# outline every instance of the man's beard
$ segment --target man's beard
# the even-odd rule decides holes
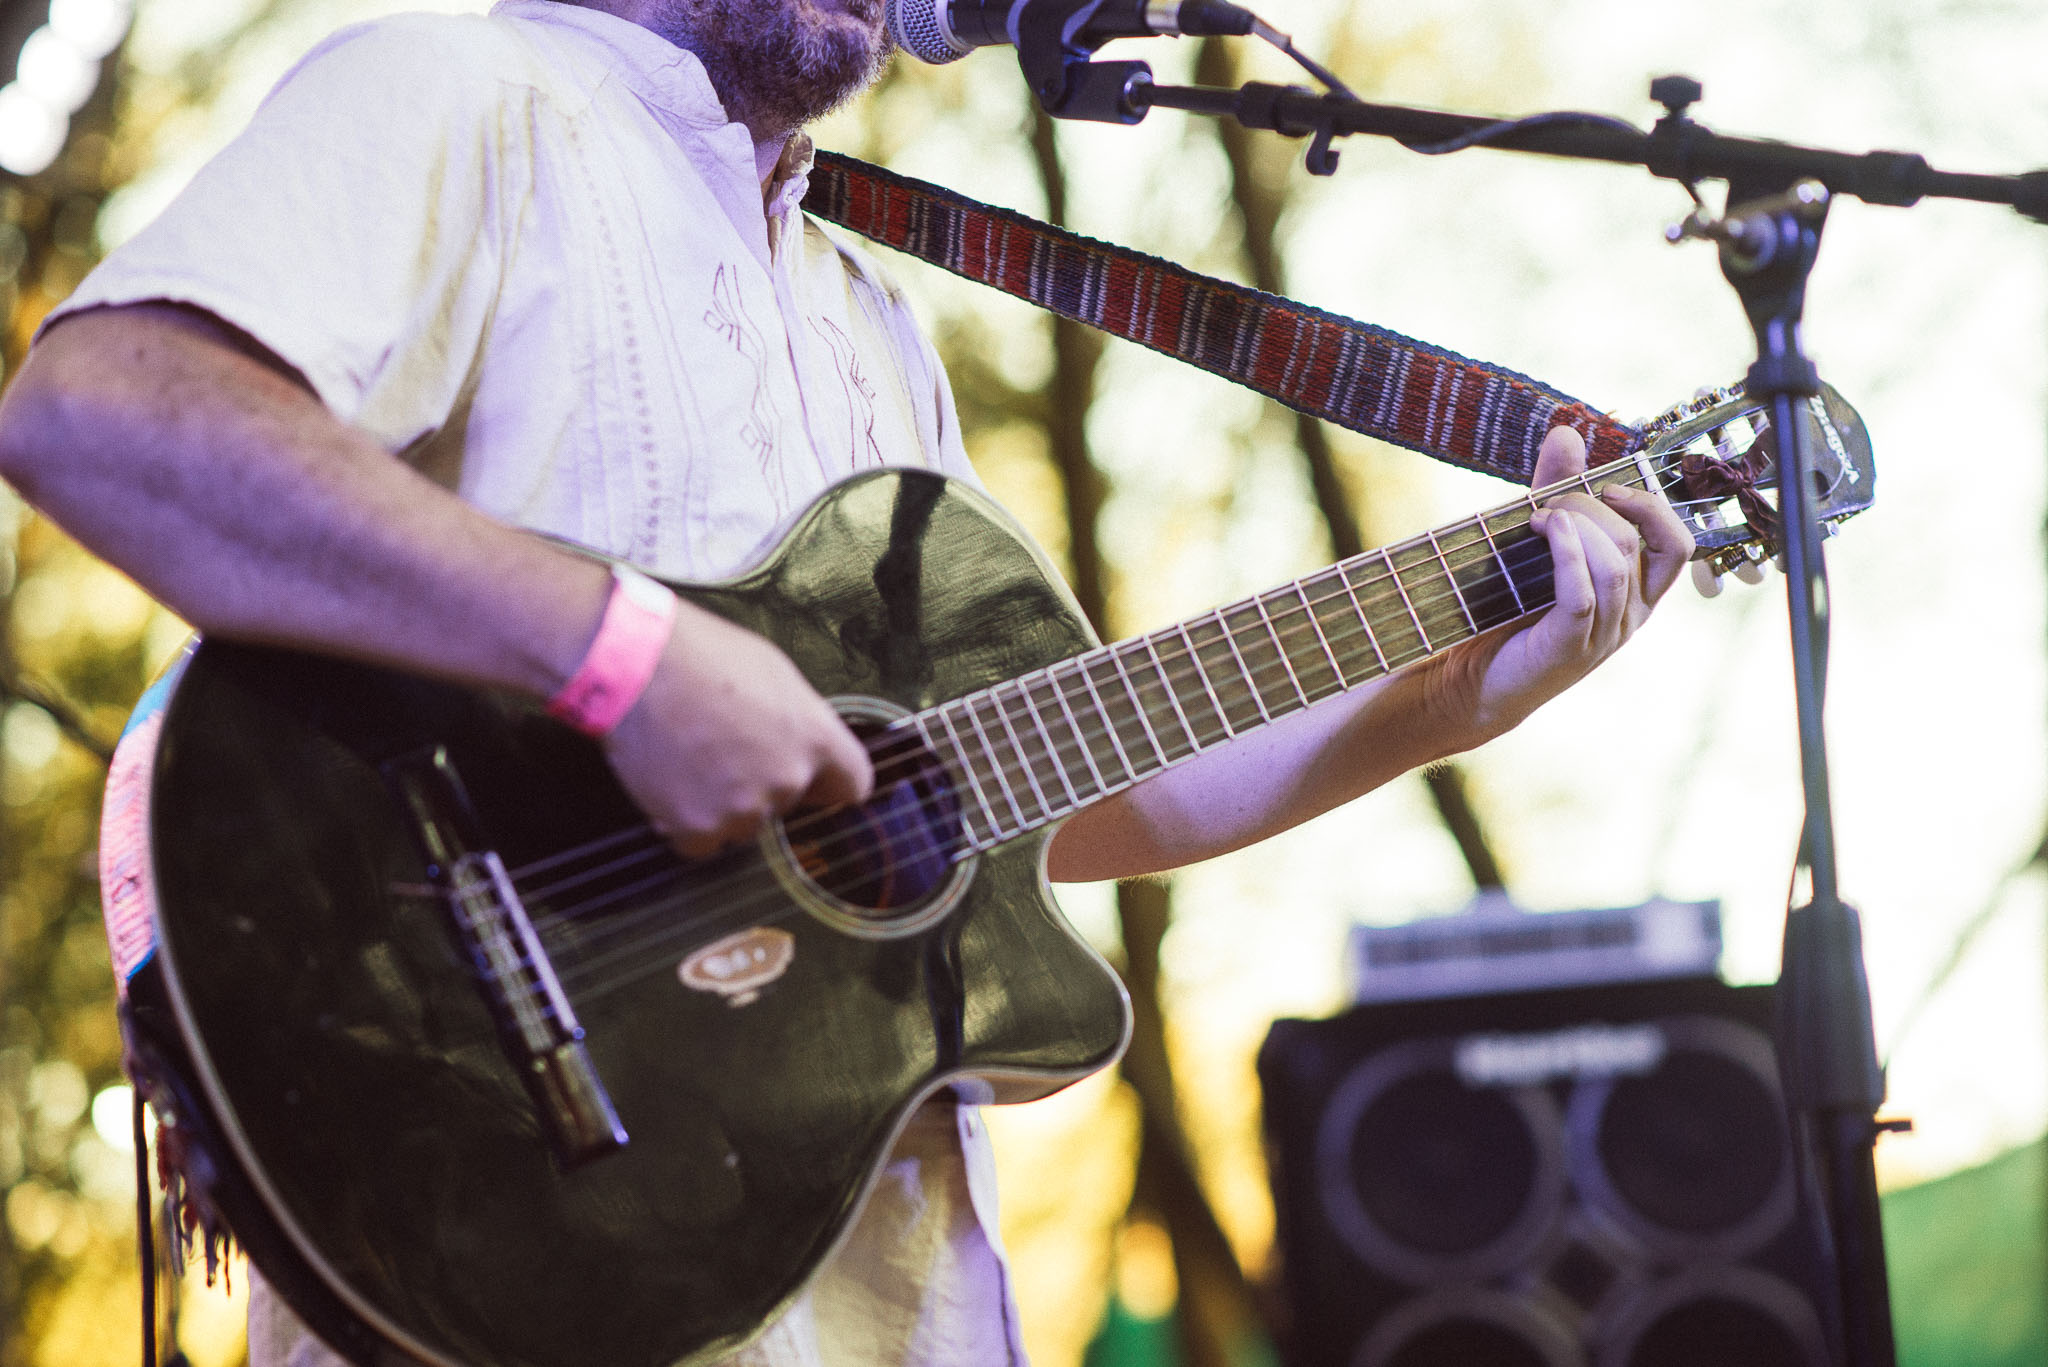
[[[657,33],[698,56],[729,117],[747,124],[756,137],[788,134],[836,108],[875,80],[892,49],[876,12],[882,0],[843,0],[845,12],[820,9],[814,0],[664,0],[655,19]]]

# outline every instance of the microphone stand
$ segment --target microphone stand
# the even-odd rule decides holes
[[[1838,896],[1823,717],[1828,625],[1825,567],[1811,477],[1810,429],[1801,410],[1819,395],[1819,373],[1801,350],[1800,326],[1806,286],[1831,197],[1820,181],[1807,179],[1779,195],[1755,197],[1733,180],[1729,195],[1742,203],[1718,223],[1697,214],[1677,233],[1717,239],[1723,273],[1737,291],[1756,337],[1759,355],[1744,379],[1747,394],[1770,405],[1778,458],[1779,496],[1806,814],[1798,860],[1809,876],[1811,901],[1788,912],[1777,998],[1777,1042],[1802,1184],[1812,1193],[1837,1292],[1835,1335],[1840,1360],[1855,1367],[1891,1367],[1896,1362],[1873,1149],[1883,1126],[1874,1118],[1886,1090],[1875,1040],[1858,913]]]
[[[1154,107],[1235,119],[1244,127],[1311,139],[1306,166],[1313,175],[1330,175],[1338,164],[1333,139],[1358,133],[1386,137],[1416,151],[1434,155],[1475,146],[1645,167],[1652,174],[1691,186],[1706,178],[1774,192],[1805,178],[1873,204],[1905,207],[1931,196],[2008,205],[2038,222],[2048,223],[2048,167],[2011,176],[1938,171],[1916,152],[1874,151],[1859,154],[1716,134],[1687,116],[1702,92],[1699,82],[1679,75],[1653,80],[1650,95],[1667,110],[1647,134],[1616,118],[1568,111],[1506,121],[1365,101],[1350,96],[1261,82],[1230,88],[1157,84],[1143,61],[1092,61],[1075,51],[1055,13],[1073,7],[1073,0],[1024,8],[1018,44],[1020,65],[1045,111],[1055,117],[1134,124]]]
[[[1650,93],[1667,111],[1648,133],[1603,116],[1569,113],[1506,121],[1363,102],[1347,94],[1260,83],[1234,88],[1159,86],[1143,61],[1097,61],[1075,37],[1103,0],[1042,0],[1020,7],[1016,34],[1020,63],[1042,106],[1054,116],[1135,124],[1154,106],[1234,118],[1245,127],[1309,138],[1308,170],[1326,176],[1336,167],[1335,137],[1368,132],[1431,155],[1476,146],[1637,165],[1683,184],[1702,208],[1670,236],[1717,240],[1723,273],[1736,290],[1756,336],[1759,356],[1746,375],[1747,394],[1769,405],[1777,459],[1805,814],[1798,865],[1809,874],[1810,902],[1788,910],[1777,1011],[1777,1041],[1800,1181],[1811,1195],[1821,1246],[1836,1293],[1828,1326],[1835,1357],[1847,1367],[1895,1367],[1896,1356],[1873,1158],[1877,1136],[1904,1124],[1875,1119],[1884,1096],[1857,911],[1839,898],[1823,722],[1828,613],[1821,525],[1814,498],[1806,407],[1820,393],[1818,372],[1800,348],[1805,290],[1832,195],[1847,193],[1874,204],[1908,206],[1929,195],[2010,205],[2035,221],[2048,222],[2048,168],[2009,177],[1939,172],[1916,153],[1882,151],[1854,154],[1714,134],[1687,116],[1702,87],[1682,75],[1658,78]],[[1727,181],[1729,210],[1716,221],[1695,189],[1702,178]]]

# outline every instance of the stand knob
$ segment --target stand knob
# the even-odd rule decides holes
[[[1649,89],[1650,98],[1665,107],[1671,118],[1682,118],[1685,110],[1704,96],[1702,82],[1688,76],[1673,74],[1653,79]]]

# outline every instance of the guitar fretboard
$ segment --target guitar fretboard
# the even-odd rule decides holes
[[[905,720],[955,773],[967,848],[988,849],[1023,835],[1232,739],[1549,605],[1554,599],[1548,544],[1528,523],[1542,500],[1571,488],[1593,493],[1610,483],[1652,488],[1657,473],[1641,458],[1631,457],[1392,547],[1365,553],[1275,589],[941,704]]]

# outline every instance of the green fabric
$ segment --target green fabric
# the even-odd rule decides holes
[[[1178,1367],[1180,1358],[1173,1314],[1157,1319],[1142,1318],[1132,1313],[1117,1296],[1111,1295],[1103,1320],[1083,1356],[1082,1367]]]
[[[1969,1170],[1887,1195],[1882,1202],[1896,1339],[1901,1367],[2041,1367],[2048,1362],[2048,1147],[2039,1141]]]

